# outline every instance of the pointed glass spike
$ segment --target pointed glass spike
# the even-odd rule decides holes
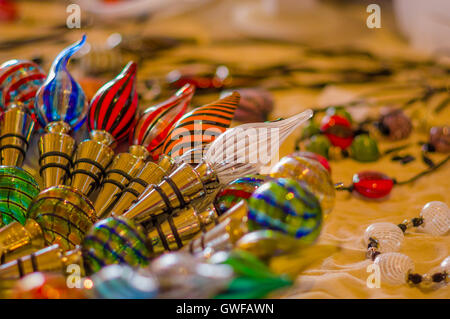
[[[184,152],[194,148],[200,147],[204,144],[212,142],[217,136],[224,132],[230,125],[239,102],[240,98],[239,93],[235,92],[233,94],[209,104],[199,107],[184,115],[175,125],[168,135],[163,148],[163,153],[174,157],[182,155]]]
[[[168,99],[156,105],[150,107],[145,110],[139,120],[134,131],[134,135],[131,142],[136,145],[142,145],[146,147],[151,154],[154,160],[157,160],[162,151],[162,148],[165,140],[173,126],[184,114],[195,92],[195,86],[188,84],[186,84]]]
[[[111,134],[117,142],[128,138],[129,134],[132,129],[135,122],[135,118],[138,105],[138,98],[136,88],[136,81],[137,65],[133,62],[129,62],[119,74],[115,78],[108,82],[99,89],[93,98],[90,104],[90,109],[87,122],[89,130],[102,130]]]
[[[38,90],[35,101],[38,118],[40,125],[44,127],[49,123],[57,121],[63,121],[69,124],[74,131],[80,128],[85,119],[88,108],[86,96],[81,87],[74,79],[67,69],[67,65],[71,56],[79,50],[84,44],[87,36],[83,35],[82,39],[61,51],[52,64],[50,71],[44,83]]]
[[[312,117],[313,113],[311,110],[306,110],[300,113],[283,120],[260,123],[248,123],[231,128],[222,134],[213,141],[208,149],[204,158],[204,162],[208,163],[216,173],[220,183],[225,184],[237,178],[250,174],[258,173],[263,166],[269,164],[273,157],[277,154],[282,143],[297,127],[305,122]]]

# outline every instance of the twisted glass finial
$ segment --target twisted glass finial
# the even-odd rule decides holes
[[[36,96],[36,110],[40,124],[44,127],[50,122],[59,121],[63,121],[67,123],[75,130],[81,127],[86,117],[88,106],[86,97],[80,85],[76,82],[67,69],[67,64],[71,56],[79,50],[84,44],[87,36],[83,35],[82,39],[78,42],[66,48],[57,56],[52,65],[49,73],[43,85],[39,89]]]
[[[218,176],[220,183],[227,183],[237,178],[245,175],[258,173],[263,166],[267,165],[278,151],[280,146],[287,137],[300,125],[313,116],[312,110],[307,110],[284,120],[260,123],[251,123],[245,124],[229,129],[214,140],[208,149],[204,158],[205,162],[209,163]]]

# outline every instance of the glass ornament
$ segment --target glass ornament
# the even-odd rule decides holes
[[[399,251],[401,246],[404,239],[404,235],[402,230],[396,225],[391,223],[385,222],[381,222],[379,223],[375,223],[368,226],[364,234],[364,241],[367,246],[370,242],[370,238],[375,239],[378,243],[378,249],[377,249],[380,253],[393,252]]]
[[[135,124],[135,120],[138,104],[138,97],[136,89],[136,82],[137,64],[133,62],[129,62],[119,74],[113,79],[102,86],[97,92],[91,101],[89,110],[87,123],[89,130],[96,130],[105,131],[111,134],[116,141],[122,141],[128,138],[131,131]]]
[[[315,153],[320,155],[326,158],[329,158],[329,151],[332,145],[329,139],[325,136],[321,134],[316,134],[318,135],[313,135],[306,143],[305,147],[307,151]]]
[[[334,115],[330,116],[326,116],[322,119],[321,126],[321,130],[334,146],[338,146],[342,149],[348,148],[351,144],[353,140],[353,133],[350,121],[346,118],[342,116],[338,115]]]
[[[147,265],[151,255],[151,253],[147,246],[146,239],[143,229],[131,221],[118,215],[117,217],[111,217],[101,220],[95,224],[93,226],[86,235],[83,242],[82,249],[87,269],[91,272],[96,272],[106,265],[114,264],[118,263],[133,266],[140,266]]]
[[[372,199],[377,199],[385,197],[390,194],[391,191],[394,184],[393,180],[387,176],[381,173],[374,171],[365,171],[355,174],[353,177],[353,189],[358,193],[364,197]]]
[[[235,205],[242,200],[248,200],[254,191],[262,184],[267,180],[267,177],[259,174],[254,174],[239,178],[230,183],[221,190],[218,194],[215,199],[215,204],[218,209],[220,213],[225,213],[229,209]]]
[[[16,59],[5,62],[0,67],[0,106],[4,111],[10,106],[15,104],[24,106],[32,115],[34,120],[36,120],[35,111],[35,95],[39,88],[43,83],[46,77],[46,75],[42,69],[34,62],[26,60],[14,60]]]
[[[130,208],[125,212],[123,216],[134,219],[140,223],[153,218],[164,213],[171,213],[177,208],[183,208],[194,200],[207,197],[202,204],[207,205],[213,201],[213,197],[208,195],[217,190],[220,186],[228,183],[240,177],[259,172],[261,168],[267,164],[266,159],[270,161],[285,139],[301,124],[312,116],[312,110],[307,110],[287,119],[268,123],[249,123],[234,127],[219,135],[210,145],[201,163],[194,167],[186,163],[180,165],[158,185],[150,185]],[[266,152],[263,158],[260,157],[262,151]],[[266,134],[272,130],[277,134]],[[266,144],[261,151],[261,144]],[[249,135],[255,138],[244,138]]]
[[[145,146],[155,161],[162,152],[162,148],[167,137],[171,129],[185,112],[192,99],[195,92],[195,85],[187,84],[179,89],[176,93],[166,100],[156,105],[147,108],[140,117],[134,129],[134,135],[129,137],[132,138],[132,144]]]
[[[191,298],[210,298],[220,291],[225,289],[234,276],[233,269],[229,265],[223,264],[210,264],[185,252],[171,252],[163,255],[154,260],[147,269],[158,278],[160,286],[160,292],[157,298],[184,298],[188,296]]]
[[[369,136],[368,134],[362,134],[355,137],[351,145],[350,150],[351,157],[358,161],[363,162],[372,162],[378,160],[380,156],[380,153],[378,147],[377,141]]]
[[[442,269],[443,270],[447,272],[447,274],[450,274],[450,256],[446,257],[441,263],[440,266]]]
[[[297,238],[300,242],[309,244],[314,242],[320,234],[323,216],[321,207],[317,198],[308,189],[305,182],[286,178],[279,178],[265,183],[258,188],[249,199],[248,204],[249,209],[248,213],[249,225],[249,230],[266,229],[270,229],[279,231]]]
[[[148,272],[138,271],[126,265],[110,265],[103,268],[92,276],[93,286],[93,293],[97,298],[108,299],[148,299],[155,298],[158,292],[158,283],[154,276]]]
[[[407,256],[403,254],[395,252],[387,252],[389,253],[384,253],[377,256],[374,262],[380,268],[381,282],[386,283],[392,285],[398,285],[405,284],[407,280],[408,273],[413,272],[415,268],[414,262]]]
[[[178,120],[168,134],[164,144],[162,153],[174,157],[181,156],[185,151],[199,147],[212,141],[229,127],[233,118],[240,99],[240,94],[236,92],[230,95],[206,105],[194,109],[183,116]]]
[[[438,201],[433,201],[426,204],[422,209],[420,215],[423,219],[423,224],[419,226],[419,229],[434,236],[441,236],[446,234],[450,229],[450,209],[444,202]]]
[[[78,130],[85,121],[88,108],[88,103],[85,95],[80,85],[74,79],[67,69],[67,65],[71,56],[78,51],[84,44],[87,36],[83,35],[82,39],[61,51],[54,61],[51,67],[48,75],[45,81],[38,91],[36,95],[35,105],[39,123],[43,127],[52,122],[63,121],[69,124],[73,130]]]
[[[272,168],[269,175],[274,178],[292,178],[300,181],[304,181],[307,188],[312,193],[318,198],[324,214],[329,214],[334,206],[335,196],[335,189],[328,172],[326,170],[318,161],[309,159],[305,157],[297,156],[300,153],[294,153],[284,157],[276,164]]]
[[[40,190],[38,184],[31,174],[20,168],[11,166],[0,166],[0,214],[1,218],[0,223],[0,228],[15,221],[24,224],[27,217],[27,210],[34,197],[38,195]]]
[[[80,192],[68,186],[61,185],[46,189],[40,193],[31,203],[28,210],[28,218],[34,220],[40,227],[42,231],[44,239],[47,245],[53,244],[57,244],[64,250],[74,249],[77,245],[81,245],[85,235],[90,228],[96,221],[96,217],[92,202]]]

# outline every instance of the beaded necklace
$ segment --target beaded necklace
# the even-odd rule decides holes
[[[425,232],[434,236],[441,236],[446,234],[450,229],[450,209],[445,203],[438,201],[434,201],[426,204],[423,208],[419,217],[408,219],[397,225],[386,222],[374,223],[367,227],[364,236],[364,240],[367,246],[367,251],[366,256],[379,266],[382,280],[390,284],[395,285],[406,283],[413,285],[418,285],[429,286],[433,284],[447,284],[449,280],[450,268],[450,256],[446,257],[438,267],[423,275],[415,272],[414,268],[414,263],[411,258],[401,253],[397,252],[400,248],[407,230],[413,227],[420,228]]]

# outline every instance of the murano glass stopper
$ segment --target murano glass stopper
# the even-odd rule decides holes
[[[76,130],[80,128],[85,119],[88,108],[88,103],[84,93],[81,87],[74,79],[67,69],[67,65],[71,56],[83,46],[86,40],[85,34],[80,41],[64,49],[55,59],[51,67],[48,75],[44,83],[39,89],[37,93],[35,102],[39,123],[43,127],[52,122],[59,121],[63,121],[69,124],[72,129]]]
[[[36,120],[35,111],[35,99],[36,93],[45,80],[46,76],[43,70],[34,62],[25,60],[11,60],[0,65],[0,106],[4,111],[11,105],[17,105],[24,106],[32,116],[34,120]]]
[[[157,160],[162,151],[165,140],[173,126],[185,112],[195,92],[195,88],[192,84],[187,84],[181,88],[172,96],[166,100],[156,105],[150,107],[145,110],[139,119],[135,128],[132,138],[132,144],[146,146],[154,161]]]
[[[105,175],[106,167],[112,162],[114,155],[113,149],[118,142],[127,138],[134,125],[138,101],[136,89],[136,63],[130,62],[122,71],[118,76],[101,87],[96,94],[90,104],[90,109],[87,122],[91,138],[80,143],[74,156],[71,186],[76,188],[88,196],[102,184],[102,180]]]

